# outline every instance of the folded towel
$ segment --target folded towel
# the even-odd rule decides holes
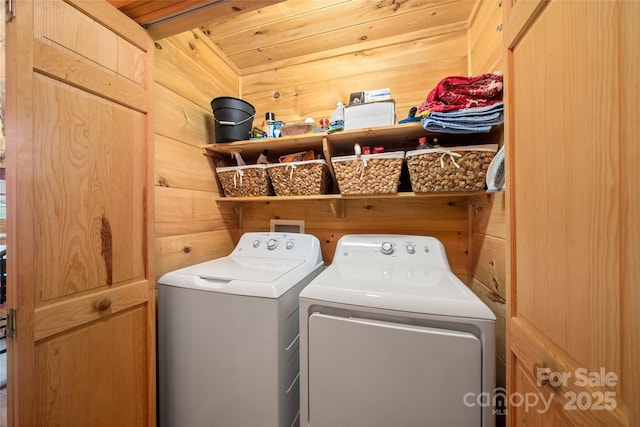
[[[493,105],[476,108],[466,109],[448,112],[434,112],[427,115],[423,120],[423,127],[427,130],[434,132],[458,134],[483,133],[489,132],[493,126],[504,123],[503,103]]]
[[[501,102],[497,102],[490,105],[480,107],[460,109],[458,110],[443,112],[438,112],[434,111],[429,113],[429,117],[436,119],[442,119],[446,120],[461,117],[466,117],[485,116],[490,115],[496,113],[502,113],[504,110],[504,104]]]
[[[503,79],[501,73],[487,73],[478,76],[470,77],[454,76],[448,77],[440,81],[435,88],[430,91],[426,99],[418,109],[418,114],[428,110],[435,112],[453,111],[467,108],[488,106],[502,101],[503,87]]]

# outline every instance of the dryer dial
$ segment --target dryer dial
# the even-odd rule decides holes
[[[278,241],[275,239],[269,239],[267,243],[267,246],[268,250],[272,250],[276,249],[278,245]]]

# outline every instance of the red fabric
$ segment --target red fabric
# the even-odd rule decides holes
[[[502,101],[503,87],[503,78],[501,74],[497,73],[489,73],[471,77],[451,76],[440,81],[435,88],[430,91],[426,99],[418,109],[418,113],[426,111],[442,112],[458,110],[466,108],[482,107]]]

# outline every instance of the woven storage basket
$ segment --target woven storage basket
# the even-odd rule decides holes
[[[265,165],[253,165],[230,167],[222,167],[216,169],[217,176],[226,197],[237,197],[266,196],[272,194],[272,190]]]
[[[317,195],[326,193],[330,183],[330,176],[328,167],[325,160],[310,160],[308,161],[292,162],[273,164],[267,166],[268,173],[276,195],[283,196]]]
[[[335,157],[331,159],[339,189],[341,194],[372,194],[397,193],[404,155],[404,151],[396,152],[382,153],[366,155],[362,155],[358,158],[354,156]]]
[[[308,123],[299,123],[297,124],[291,124],[283,125],[280,129],[283,136],[291,136],[307,134],[312,132],[313,128],[312,124]]]
[[[413,192],[444,192],[481,190],[485,189],[487,169],[498,148],[496,144],[469,146],[447,147],[409,151],[406,155],[408,169]]]

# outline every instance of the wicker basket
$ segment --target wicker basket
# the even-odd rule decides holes
[[[272,194],[272,188],[267,175],[266,165],[254,165],[230,167],[222,167],[216,169],[217,176],[226,197],[245,197],[266,196]]]
[[[330,185],[331,180],[329,170],[325,160],[311,160],[307,161],[293,162],[275,164],[271,164],[267,166],[268,173],[274,189],[277,196],[317,195],[326,193]]]
[[[374,194],[397,193],[404,155],[404,152],[394,152],[365,155],[361,155],[360,158],[353,156],[335,157],[331,159],[339,189],[341,194]]]
[[[484,190],[486,183],[486,175],[488,167],[498,148],[496,144],[434,148],[407,152],[406,157],[413,192],[446,192]]]
[[[301,135],[313,132],[313,128],[312,124],[308,123],[298,123],[296,124],[291,124],[283,125],[280,129],[283,136],[290,136]]]

